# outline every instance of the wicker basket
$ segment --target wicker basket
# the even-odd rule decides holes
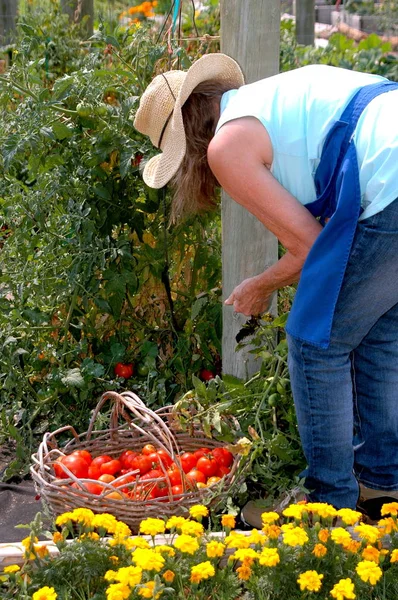
[[[87,490],[75,487],[82,483],[99,483],[90,479],[78,479],[68,470],[69,479],[57,479],[54,472],[53,464],[59,457],[77,450],[86,449],[95,457],[105,453],[113,457],[118,457],[123,450],[130,449],[139,452],[146,443],[152,443],[168,452],[176,464],[180,467],[178,455],[185,451],[194,451],[202,447],[214,448],[223,445],[219,442],[208,437],[195,426],[188,432],[181,430],[171,405],[153,412],[132,392],[117,393],[108,391],[101,398],[93,413],[87,432],[78,435],[72,426],[67,426],[50,433],[45,434],[37,452],[32,457],[31,473],[38,493],[52,515],[58,515],[78,507],[88,508],[97,513],[109,513],[129,525],[133,532],[137,531],[141,520],[148,517],[186,515],[190,506],[200,503],[213,507],[222,505],[229,494],[232,486],[239,485],[242,477],[241,456],[236,455],[230,472],[218,482],[207,488],[189,489],[189,485],[181,468],[182,481],[185,492],[176,498],[172,495],[170,483],[163,468],[165,476],[163,480],[168,483],[168,496],[162,498],[139,500],[124,497],[120,499],[107,498],[106,494],[117,489],[114,485],[104,484],[104,492],[99,495],[90,494]],[[112,401],[109,429],[98,431],[94,429],[98,414],[106,401]],[[71,432],[72,438],[60,451],[56,439],[58,435],[67,431]],[[136,479],[127,485],[131,491],[130,496],[134,497],[134,491],[140,483],[136,472]],[[152,483],[156,485],[159,480],[145,480],[145,485]],[[120,425],[120,417],[124,419]]]

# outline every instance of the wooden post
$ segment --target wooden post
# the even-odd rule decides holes
[[[237,60],[243,70],[246,82],[248,83],[279,73],[280,21],[280,0],[221,0],[221,51]],[[260,273],[277,261],[278,255],[278,243],[276,238],[252,215],[222,192],[222,245],[223,299],[227,298],[235,287],[244,279]],[[248,318],[241,315],[234,315],[232,306],[223,306],[223,338],[222,342],[223,360],[223,372],[245,379],[259,369],[259,361],[246,351],[235,351],[237,333]]]
[[[0,0],[0,46],[9,44],[11,40],[13,31],[14,31],[17,11],[17,0]]]
[[[315,35],[315,5],[314,0],[295,0],[295,11],[296,33],[296,40],[298,44],[307,45],[314,45]]]
[[[61,0],[61,8],[63,12],[69,15],[71,21],[76,22],[80,22],[84,16],[88,16],[87,24],[86,29],[86,33],[89,38],[93,33],[94,7],[94,0]]]

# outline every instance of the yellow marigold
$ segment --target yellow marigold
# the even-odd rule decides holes
[[[3,572],[6,573],[14,573],[20,570],[20,566],[15,564],[13,564],[5,567]]]
[[[375,562],[377,564],[379,563],[380,555],[380,553],[378,549],[372,546],[366,546],[363,551],[361,555],[363,559]]]
[[[190,581],[193,583],[199,583],[203,580],[215,576],[215,569],[213,565],[209,561],[205,561],[196,565],[191,568],[191,574]]]
[[[133,540],[129,538],[114,538],[109,540],[108,544],[112,547],[119,545],[120,545],[124,546],[127,550],[131,550],[137,547]],[[148,543],[148,547],[150,547],[149,545]]]
[[[253,529],[248,537],[250,544],[258,545],[262,545],[266,542],[266,538],[264,534],[255,529]]]
[[[171,583],[173,582],[175,577],[175,573],[174,572],[170,570],[166,570],[163,574],[163,578],[167,583]]]
[[[49,555],[49,551],[48,550],[47,545],[43,544],[44,545],[36,544],[34,546],[34,550],[36,554],[39,558],[44,558]]]
[[[112,584],[106,589],[107,600],[126,600],[130,597],[131,592],[130,588],[124,584],[120,583]]]
[[[159,545],[154,548],[155,552],[158,552],[162,554],[166,554],[171,557],[174,557],[176,553],[175,554],[175,550],[170,546],[168,545]]]
[[[278,513],[270,511],[271,512],[265,512],[261,514],[262,523],[265,525],[270,524],[272,524],[279,520],[280,516]]]
[[[117,556],[113,555],[109,557],[109,560],[114,563],[115,563],[119,562],[119,558]]]
[[[259,556],[259,564],[263,566],[269,567],[273,567],[280,563],[280,557],[277,548],[263,548]]]
[[[181,516],[171,516],[166,523],[166,528],[169,529],[181,529],[182,525],[186,522],[187,522],[187,519]]]
[[[113,534],[114,539],[118,539],[122,540],[130,536],[131,536],[131,530],[125,523],[118,521],[116,524]]]
[[[225,537],[224,542],[228,548],[248,548],[250,545],[250,541],[246,535],[232,531],[231,534]]]
[[[145,539],[141,537],[136,536],[136,537],[131,538],[131,541],[134,547],[139,548],[147,549],[151,547],[148,541]]]
[[[253,564],[254,560],[258,558],[258,554],[255,550],[251,548],[246,548],[248,549],[238,549],[232,554],[230,558],[241,562],[246,565],[250,566]]]
[[[34,594],[33,592],[32,600],[56,600],[57,596],[57,593],[56,593],[54,588],[52,587],[45,586],[37,590]]]
[[[238,579],[242,580],[246,580],[245,581],[249,579],[252,573],[252,569],[246,564],[243,564],[236,569],[236,571],[238,575]]]
[[[72,511],[71,516],[72,521],[79,523],[81,523],[86,526],[90,526],[92,523],[94,517],[94,513],[90,509],[82,508],[77,508]]]
[[[318,538],[320,542],[325,543],[327,542],[330,536],[330,531],[327,529],[321,529],[318,533]]]
[[[32,539],[30,535],[21,541],[22,546],[25,548],[25,555],[24,553],[25,558],[29,558],[31,560],[35,559],[36,555],[31,551],[35,548],[35,543],[39,542],[37,537],[36,537]]]
[[[132,556],[133,562],[139,567],[144,570],[153,571],[159,572],[163,567],[165,563],[164,557],[160,554],[151,549],[144,549],[138,548],[133,551]]]
[[[382,536],[387,535],[389,535],[394,531],[398,531],[397,523],[395,521],[392,517],[386,517],[386,518],[379,520],[377,526],[379,528],[381,537]]]
[[[174,540],[173,545],[179,550],[184,553],[193,555],[199,548],[199,544],[197,538],[188,535],[182,534]]]
[[[353,526],[354,525],[361,520],[362,516],[360,512],[352,510],[353,509],[343,508],[344,509],[339,509],[337,512],[337,516],[341,518],[344,523],[349,526]]]
[[[337,514],[337,510],[332,506],[326,503],[313,503],[309,502],[306,506],[307,510],[313,513],[317,514],[322,518],[326,519],[330,518],[334,518]]]
[[[345,579],[340,579],[338,583],[335,584],[330,593],[331,596],[336,600],[353,600],[357,597],[354,593],[354,585],[350,577]]]
[[[154,593],[155,587],[155,581],[148,581],[145,585],[141,586],[138,590],[138,594],[144,598],[152,599],[153,598],[158,599],[161,595],[162,591],[158,591],[155,595]]]
[[[360,541],[355,540],[351,539],[350,541],[346,542],[345,541],[342,545],[345,551],[350,552],[354,554],[358,552],[362,545]]]
[[[95,541],[100,539],[100,537],[98,533],[94,532],[89,532],[82,534],[79,538],[80,542],[86,539],[89,539]]]
[[[393,503],[389,503],[383,504],[383,505],[381,509],[381,514],[382,516],[387,515],[397,516],[398,512],[398,502],[391,502]]]
[[[392,550],[390,559],[391,563],[398,562],[398,549],[393,549],[395,550]]]
[[[277,539],[281,534],[281,529],[279,526],[275,525],[269,525],[262,528],[263,533],[271,539]]]
[[[299,575],[297,581],[301,591],[307,590],[312,592],[313,591],[318,592],[322,585],[322,580],[325,576],[323,574],[319,574],[314,570],[309,570]]]
[[[296,527],[291,530],[285,531],[283,534],[283,544],[291,546],[301,546],[308,542],[309,538],[305,530],[300,527]]]
[[[201,519],[202,517],[206,517],[209,515],[209,511],[207,507],[203,505],[200,504],[192,506],[189,510],[190,516],[195,519]]]
[[[364,582],[368,582],[372,585],[376,584],[382,576],[382,571],[380,567],[376,563],[372,561],[365,560],[358,563],[356,567],[356,571],[358,575]]]
[[[362,523],[355,527],[354,531],[358,534],[359,538],[364,540],[370,544],[374,544],[379,539],[380,535],[380,531],[374,526]]]
[[[321,558],[326,555],[327,551],[327,547],[320,543],[319,543],[315,545],[314,548],[312,552],[317,558]]]
[[[286,509],[284,509],[282,514],[286,517],[291,518],[293,518],[299,520],[301,519],[304,512],[307,512],[307,505],[305,504],[291,504],[293,505],[289,505]]]
[[[155,535],[164,533],[166,528],[164,521],[162,519],[152,518],[148,518],[140,522],[139,532],[145,535],[155,536]]]
[[[106,530],[106,532],[112,534],[116,531],[118,522],[116,518],[112,515],[107,513],[101,513],[103,514],[98,514],[93,517],[91,524],[92,527],[100,529],[100,528]]]
[[[341,527],[336,527],[338,528],[333,529],[331,533],[331,539],[337,544],[343,545],[350,542],[352,539],[350,533],[345,529]]]
[[[221,542],[216,541],[212,541],[206,544],[206,553],[209,558],[214,558],[223,556],[225,549],[225,545]]]
[[[204,528],[202,524],[198,522],[194,521],[187,521],[186,523],[182,524],[181,528],[181,532],[182,534],[200,537],[202,536],[204,532]]]
[[[284,523],[281,527],[282,532],[290,531],[296,527],[296,525],[295,524],[290,522],[291,523]]]
[[[56,517],[55,524],[60,527],[61,527],[72,521],[72,513],[70,512],[66,512]]]
[[[62,533],[61,533],[57,531],[57,532],[54,533],[52,537],[52,541],[56,544],[64,541],[64,537],[63,537]]]
[[[221,516],[221,523],[223,527],[233,529],[235,526],[236,521],[234,516],[230,514],[226,514]]]
[[[119,568],[116,574],[116,581],[128,586],[131,588],[141,583],[142,577],[142,568],[135,566],[129,566],[125,567]]]
[[[105,573],[104,578],[107,581],[117,581],[117,571],[111,570],[109,570]]]

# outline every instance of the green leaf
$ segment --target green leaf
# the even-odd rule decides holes
[[[286,324],[289,314],[290,313],[286,312],[274,319],[272,323],[272,326],[277,327],[284,327]]]
[[[65,376],[61,377],[61,381],[65,386],[81,388],[85,385],[84,379],[79,368],[74,368],[66,371]]]
[[[196,299],[192,306],[191,311],[191,319],[193,320],[198,316],[202,309],[208,302],[208,296],[206,296]]]
[[[56,139],[61,140],[72,137],[73,135],[73,131],[64,123],[60,121],[58,121],[54,123],[53,122],[52,129],[56,137]]]
[[[133,158],[134,154],[134,153],[131,147],[127,147],[122,149],[120,155],[120,173],[122,178],[126,177],[126,176],[129,172],[131,169],[131,159]]]
[[[207,397],[206,392],[206,385],[199,378],[194,375],[192,377],[192,381],[196,392],[200,398],[205,398]]]

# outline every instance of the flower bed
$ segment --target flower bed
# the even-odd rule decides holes
[[[186,517],[174,516],[167,519],[147,518],[141,522],[139,535],[132,537],[129,527],[109,514],[94,514],[90,509],[77,509],[56,517],[54,533],[48,535],[57,547],[59,554],[51,557],[45,545],[37,543],[41,528],[40,516],[36,518],[29,536],[22,540],[24,551],[24,565],[9,565],[3,569],[1,599],[16,598],[23,600],[115,600],[170,597],[203,600],[212,596],[222,600],[247,599],[292,600],[312,597],[322,600],[331,599],[390,600],[397,597],[398,563],[398,502],[383,505],[383,517],[375,527],[361,522],[361,514],[349,509],[336,510],[328,504],[312,503],[291,505],[280,515],[273,512],[262,513],[263,529],[249,532],[234,531],[235,517],[229,514],[223,515],[218,523],[212,524],[207,507],[200,505],[191,507]],[[332,527],[337,516],[342,525]],[[216,536],[210,530],[215,527],[220,530]]]

